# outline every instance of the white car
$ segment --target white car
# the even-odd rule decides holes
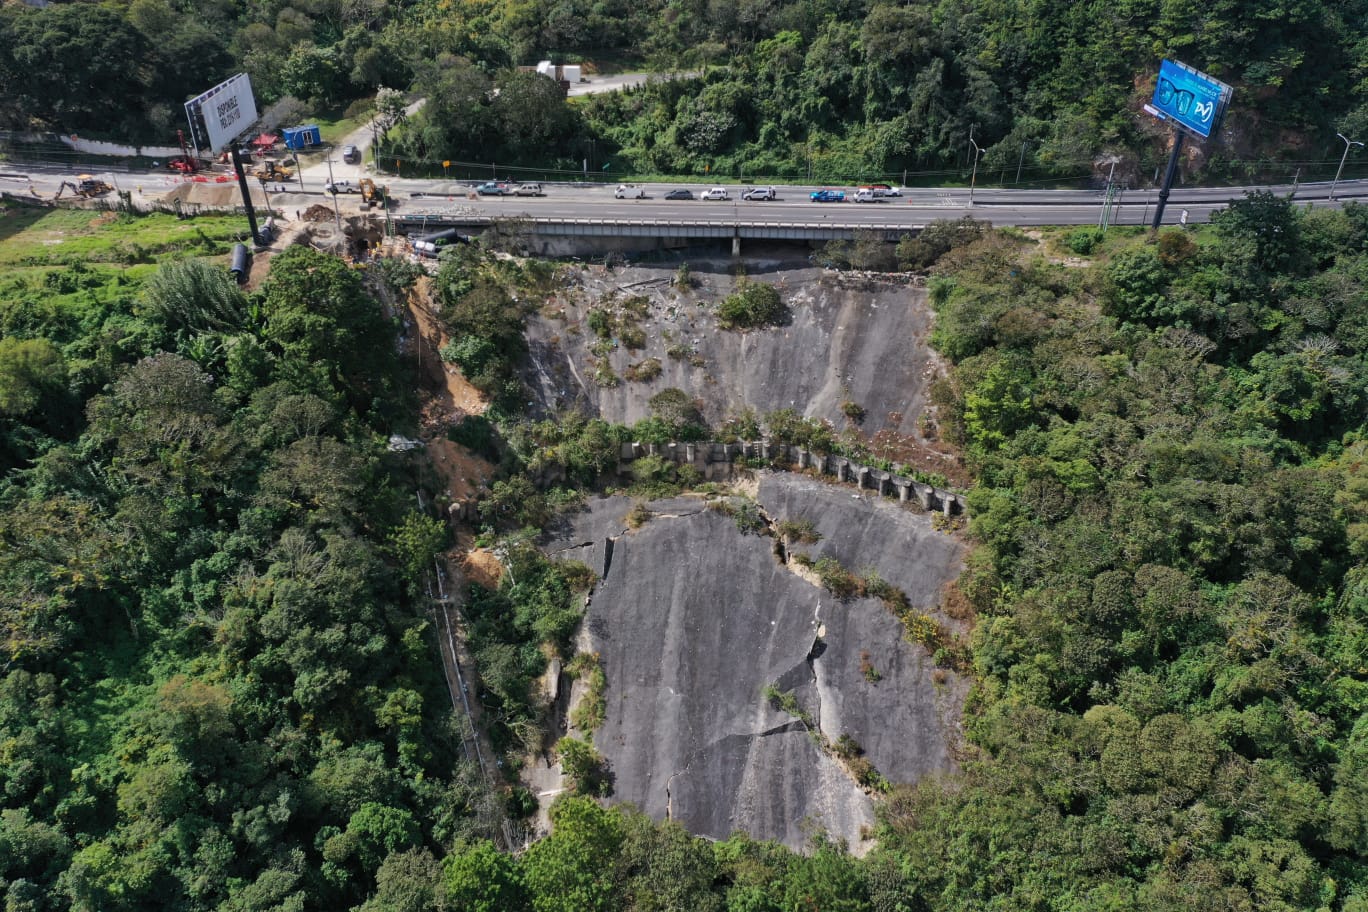
[[[725,200],[729,199],[727,188],[715,187],[704,191],[701,195],[701,199],[706,200]]]
[[[353,185],[351,181],[347,180],[335,180],[337,181],[325,182],[324,187],[325,192],[336,194],[343,193],[352,193],[359,192],[359,188]]]
[[[647,196],[644,188],[629,184],[622,184],[617,187],[614,194],[616,199],[645,199]]]
[[[524,183],[516,186],[512,191],[515,196],[533,196],[537,197],[545,195],[540,183]]]
[[[756,187],[747,190],[742,193],[742,199],[747,200],[761,201],[774,200],[778,197],[773,187]]]

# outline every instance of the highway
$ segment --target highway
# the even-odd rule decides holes
[[[902,190],[903,195],[867,203],[852,203],[853,188],[845,185],[846,202],[814,203],[808,199],[815,186],[775,186],[780,198],[770,201],[744,201],[739,196],[750,184],[718,183],[730,193],[728,201],[683,200],[669,201],[662,198],[669,190],[687,187],[697,196],[706,187],[696,184],[642,184],[646,199],[615,200],[613,183],[543,183],[544,197],[475,196],[471,182],[381,178],[390,188],[396,215],[450,214],[556,220],[587,219],[603,222],[713,221],[724,224],[755,223],[790,225],[830,224],[885,229],[916,227],[934,220],[971,216],[1000,225],[1030,226],[1098,224],[1103,204],[1102,190],[1037,190],[976,188],[971,196],[967,188],[914,188]],[[1170,197],[1164,221],[1176,225],[1185,211],[1190,222],[1199,223],[1249,190],[1268,190],[1313,205],[1338,205],[1340,201],[1368,199],[1368,180],[1340,181],[1334,202],[1329,199],[1330,182],[1258,187],[1176,188]],[[67,164],[0,163],[0,191],[51,198],[61,183],[76,176]],[[140,199],[151,201],[175,188],[180,179],[165,172],[91,171],[87,172],[125,190],[142,187]],[[1114,199],[1112,225],[1145,225],[1151,220],[1158,193],[1154,190],[1125,190]],[[274,205],[286,212],[315,203],[322,195],[319,165],[306,169],[304,193],[291,183],[283,194],[271,193]],[[368,174],[366,167],[334,164],[336,179],[356,181]],[[356,196],[341,196],[338,202],[349,211],[360,203]]]
[[[811,203],[812,186],[775,186],[780,198],[770,201],[745,201],[739,195],[751,185],[719,184],[728,190],[729,200],[664,200],[664,195],[679,184],[648,184],[646,199],[615,200],[615,185],[543,184],[547,196],[537,198],[485,196],[472,199],[468,182],[390,182],[393,189],[418,185],[396,211],[408,215],[449,213],[541,219],[591,219],[612,222],[714,220],[727,223],[805,224],[826,223],[888,229],[923,225],[932,220],[971,216],[997,224],[1027,226],[1097,224],[1104,198],[1101,190],[1027,190],[975,189],[972,201],[968,189],[906,189],[901,196],[865,203],[852,203],[853,188],[846,188],[847,202]],[[1189,222],[1206,222],[1212,213],[1243,197],[1246,190],[1265,189],[1284,195],[1294,192],[1291,186],[1179,189],[1172,191],[1163,221],[1176,225],[1186,209]],[[1152,218],[1158,191],[1130,190],[1119,193],[1114,200],[1111,225],[1147,225]],[[1338,205],[1338,201],[1368,197],[1368,181],[1341,181],[1336,190],[1337,202],[1328,201],[1330,183],[1303,184],[1295,188],[1295,199],[1314,205]],[[695,196],[704,188],[691,186]]]

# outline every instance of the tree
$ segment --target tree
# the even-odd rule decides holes
[[[499,851],[490,841],[482,840],[467,846],[459,847],[444,859],[443,893],[450,908],[473,912],[522,912],[526,907],[527,899],[519,866],[514,857]]]
[[[471,909],[470,905],[450,901],[444,888],[442,867],[427,848],[415,848],[389,854],[376,872],[376,892],[357,912],[442,912]]]
[[[67,377],[66,366],[59,349],[46,339],[25,340],[12,337],[0,338],[0,416],[23,417],[34,411],[44,400],[64,391]]]
[[[170,330],[187,329],[195,333],[246,329],[252,325],[252,316],[245,297],[229,274],[220,266],[214,265],[204,259],[191,258],[163,264],[145,286],[144,297],[151,310],[160,316]]]
[[[409,579],[415,583],[431,568],[433,560],[441,550],[448,537],[447,527],[439,519],[417,512],[410,512],[390,535],[390,546],[400,561]]]
[[[393,325],[383,317],[379,304],[364,291],[360,275],[340,259],[297,244],[273,259],[263,295],[264,339],[283,353],[286,364],[283,372],[305,386],[320,381],[345,391],[354,403],[369,406],[375,397],[387,395],[393,383]]]
[[[1213,213],[1211,220],[1220,235],[1237,251],[1243,247],[1247,249],[1253,265],[1266,274],[1277,274],[1292,271],[1300,266],[1300,232],[1299,217],[1290,199],[1266,191],[1248,192],[1244,199],[1230,204],[1226,209]]]
[[[614,812],[602,808],[592,798],[562,797],[551,808],[550,814],[554,829],[550,836],[532,845],[522,857],[521,866],[535,912],[606,912],[620,908],[620,894],[616,882],[616,862],[624,837],[621,820]]]

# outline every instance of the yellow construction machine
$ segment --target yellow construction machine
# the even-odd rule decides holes
[[[264,160],[258,169],[253,172],[254,176],[262,182],[285,181],[293,179],[291,170],[274,160]]]
[[[69,188],[75,196],[86,199],[112,192],[113,188],[107,183],[90,175],[78,175],[75,182],[69,181],[63,181],[53,199],[58,199]]]
[[[362,209],[368,209],[374,206],[385,208],[388,203],[388,186],[377,186],[371,178],[366,177],[359,180],[359,185],[362,197]]]

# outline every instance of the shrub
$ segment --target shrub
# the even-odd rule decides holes
[[[866,416],[866,411],[864,407],[853,401],[848,400],[843,402],[841,408],[846,417],[856,424],[861,424]]]
[[[1066,244],[1073,253],[1080,255],[1089,255],[1094,251],[1103,238],[1103,233],[1099,228],[1083,227],[1071,231],[1066,238]]]
[[[648,382],[660,376],[663,370],[659,359],[649,358],[639,363],[628,366],[624,371],[625,379],[632,382]]]
[[[461,423],[449,429],[447,435],[449,439],[465,447],[476,454],[492,460],[498,460],[498,451],[495,440],[495,427],[484,415],[469,415],[464,418]]]
[[[761,283],[746,282],[733,294],[727,297],[719,307],[719,319],[723,328],[753,328],[778,324],[786,312],[778,291],[772,286]]]
[[[638,502],[629,510],[625,517],[625,522],[629,528],[635,529],[639,528],[646,523],[650,519],[652,515],[648,507],[643,502]]]
[[[813,566],[823,586],[839,599],[846,599],[863,594],[864,588],[862,580],[831,557],[825,557],[818,560]]]
[[[819,541],[821,537],[811,520],[805,519],[792,520],[788,519],[776,523],[775,531],[780,538],[804,544],[813,544]]]

